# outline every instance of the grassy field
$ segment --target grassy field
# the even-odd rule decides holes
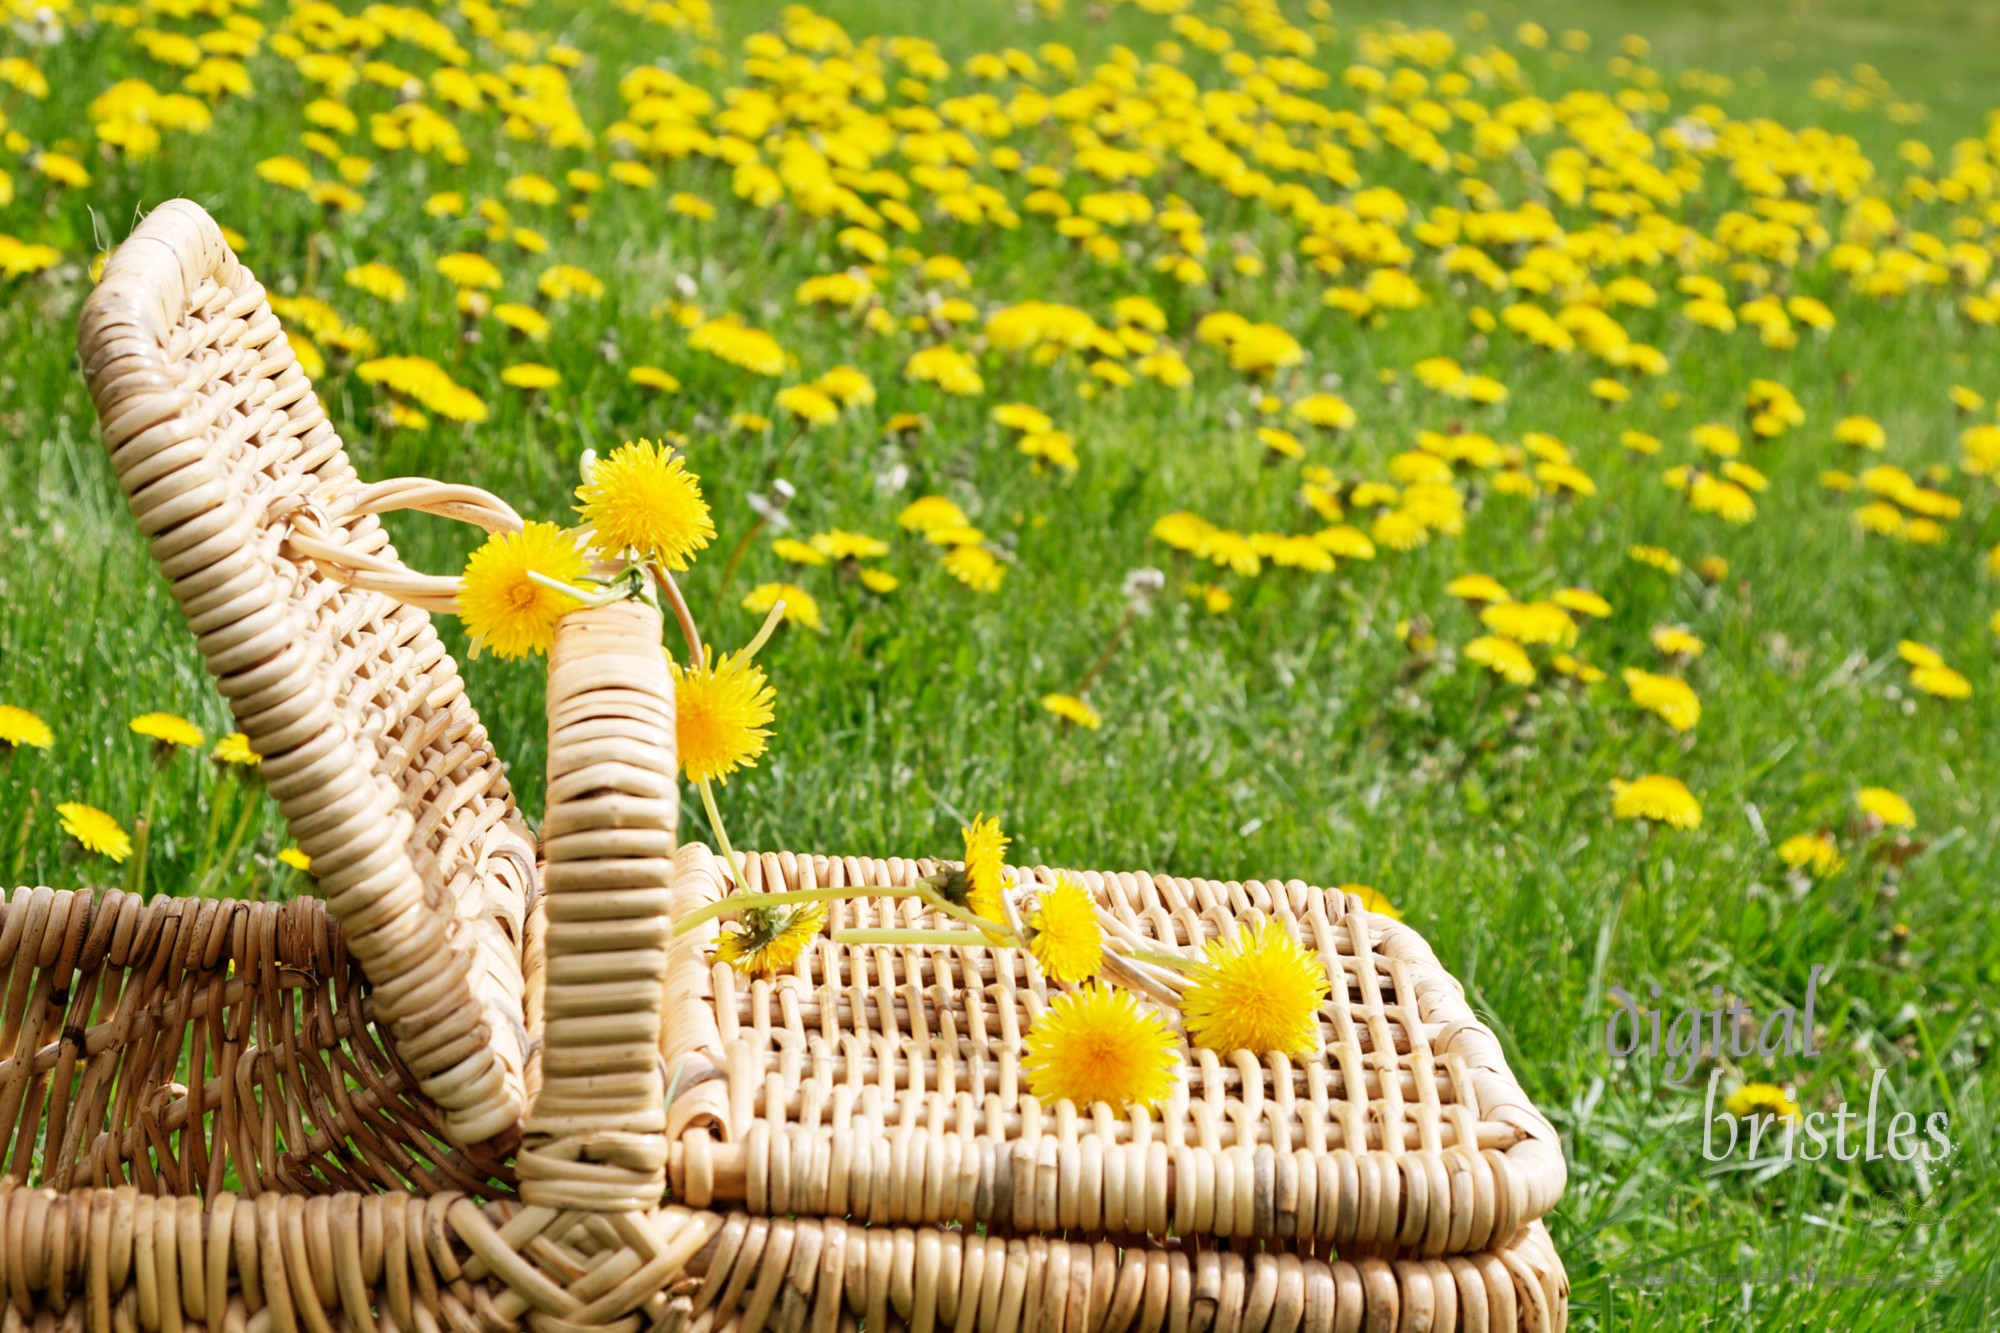
[[[311,85],[277,39],[306,25],[272,5],[240,66],[254,92],[206,95],[207,132],[168,129],[150,155],[113,148],[131,128],[96,98],[128,77],[171,93],[189,72],[155,33],[205,34],[219,21],[106,10],[47,44],[0,38],[49,87],[0,86],[10,130],[0,231],[56,255],[8,281],[0,318],[0,700],[46,720],[54,745],[0,753],[0,883],[277,895],[310,891],[254,778],[190,752],[159,766],[127,720],[164,709],[219,737],[232,726],[114,488],[75,369],[71,331],[94,257],[161,199],[189,195],[242,237],[244,258],[275,293],[319,298],[373,348],[321,335],[319,390],[365,476],[422,473],[492,488],[530,517],[564,521],[581,451],[672,435],[703,479],[720,536],[685,581],[708,635],[728,646],[754,633],[753,586],[791,582],[816,598],[824,628],[788,625],[762,656],[780,693],[771,751],[723,794],[738,844],[948,856],[975,811],[1001,814],[1022,862],[1373,885],[1435,945],[1566,1142],[1571,1189],[1552,1221],[1582,1329],[1988,1330],[2000,1324],[1991,998],[2000,986],[2000,692],[1993,675],[2000,506],[1979,454],[2000,384],[1987,272],[2000,245],[2000,132],[1988,131],[1995,12],[1965,3],[1753,7],[1550,4],[1473,15],[1447,4],[1282,10],[1314,48],[1291,69],[1252,30],[1264,6],[1192,11],[1233,36],[1228,58],[1139,6],[866,3],[827,6],[842,35],[765,4],[720,7],[719,31],[549,3],[506,17],[535,40],[472,36],[471,4],[438,11],[481,72],[576,50],[513,115],[423,97],[463,139],[465,163],[370,140],[402,94],[365,76],[344,91]],[[1864,1103],[1879,1068],[1884,1112],[1947,1113],[1954,1150],[1942,1163],[1704,1161],[1703,1098],[1715,1068],[1724,1081],[1788,1084],[1806,1112]],[[1802,1002],[1816,965],[1823,1052],[1787,1062],[1704,1054],[1686,1084],[1605,1050],[1612,986],[1672,1014],[1734,995],[1762,1013]],[[915,231],[879,217],[873,291],[848,310],[798,300],[801,283],[870,259],[801,168],[755,199],[716,135],[782,166],[784,141],[831,144],[906,188]],[[1609,613],[1570,615],[1588,681],[1532,643],[1526,684],[1467,656],[1499,632],[1447,584],[1476,572],[1527,604],[1590,588]],[[478,658],[466,675],[529,812],[540,808],[540,664]],[[1226,532],[1308,535],[1346,524],[1376,548],[1329,571],[1214,563],[1227,543],[1163,541],[1155,522],[1185,510]],[[894,591],[872,592],[849,566],[788,564],[764,529],[724,575],[777,477],[795,485],[789,538],[842,529],[884,539]],[[1066,304],[1111,331],[1130,296],[1158,306],[1157,346],[1008,350],[999,313],[1029,300]],[[995,591],[970,588],[897,516],[931,494],[959,504],[1003,574]],[[1659,374],[1577,345],[1545,348],[1497,317],[1519,302],[1555,315],[1608,307],[1621,339],[1659,351]],[[483,402],[486,420],[463,426],[364,380],[357,367],[382,355],[428,356]],[[540,309],[545,341],[461,313],[438,258],[467,250],[493,259],[503,284],[485,299]],[[342,167],[300,140],[315,96],[352,108],[352,131],[315,112],[352,175],[352,209],[250,168],[288,155],[324,187]],[[1099,224],[1100,254],[1032,204],[1034,165],[1071,208],[1096,191],[1143,196],[1146,216]],[[145,853],[120,865],[82,853],[57,827],[65,800],[147,825]],[[691,346],[689,324],[728,312],[777,340],[786,364],[766,377]],[[623,151],[621,75],[656,60],[696,88]],[[1616,817],[1612,784],[1653,773],[1682,781],[1702,812],[1693,829]],[[1261,372],[1198,334],[1219,310],[1284,329],[1302,359]],[[775,394],[850,364],[875,392],[818,427],[790,419]],[[1025,457],[993,408],[1029,402],[1074,439],[1074,472]],[[1546,202],[1545,257],[1512,232],[1484,242],[1439,230],[1441,206],[1510,216]],[[992,124],[1021,88],[1119,87],[1076,117]],[[427,520],[395,524],[411,565],[456,572],[477,535]],[[1685,731],[1629,699],[1623,668],[1685,679],[1702,705]],[[915,108],[988,91],[992,106],[964,105],[967,182],[923,166],[956,150]],[[962,395],[908,377],[911,356],[944,344],[974,358],[982,388]],[[972,56],[1058,41],[1076,67],[983,81]],[[877,44],[881,99],[828,74],[850,42],[924,36],[937,50]],[[1408,273],[1419,301],[1353,314],[1322,299],[1380,274]],[[395,38],[335,52],[350,75],[374,59],[428,81],[440,59]],[[1444,170],[1382,130],[1434,96]],[[1794,395],[1800,419],[1759,438],[1745,400],[1760,379]],[[1483,152],[1463,100],[1520,112],[1521,142]],[[1843,863],[1819,877],[1784,863],[1779,844],[1825,830]],[[1301,425],[1288,407],[1318,392],[1352,405],[1351,430]],[[1930,648],[1971,690],[1926,693],[1902,642]],[[597,276],[603,295],[538,296],[537,277],[560,262]],[[1719,283],[1733,333],[1690,319],[1690,275]],[[1038,701],[1085,685],[1102,729],[1064,725]],[[1914,826],[1886,827],[1856,802],[1872,786],[1907,799]],[[580,192],[565,176],[645,163],[656,179]],[[1239,174],[1154,132],[1200,123]],[[1692,502],[1725,479],[1755,508],[1739,523]],[[342,280],[372,262],[406,281],[398,304]],[[1127,573],[1150,567],[1165,587],[1126,627]],[[767,125],[740,90],[796,80]],[[1343,76],[1354,65],[1424,78],[1425,93]],[[1847,417],[1880,423],[1879,454],[1836,438]],[[1705,422],[1742,437],[1733,461],[1692,442]],[[711,138],[684,155],[662,148],[677,115]],[[1580,147],[1598,172],[1570,199],[1558,179]],[[546,391],[502,382],[526,361],[560,373]],[[1646,1263],[1680,1264],[1699,1281],[1639,1286]],[[1138,154],[1139,168],[1091,170],[1103,143]],[[1658,650],[1663,625],[1698,636],[1699,656]],[[670,371],[677,393],[634,385],[633,365]],[[1464,371],[1434,390],[1417,367],[1438,356]],[[1257,427],[1293,431],[1304,457],[1276,454]],[[1618,304],[1605,290],[1630,277],[1657,302]],[[1897,518],[1895,535],[1856,522],[1871,500]],[[1672,238],[1650,255],[1617,245],[1652,228]],[[1481,404],[1465,375],[1497,380],[1506,400]],[[791,66],[744,37],[783,32]],[[1647,195],[1645,162],[1686,179]],[[1201,236],[1200,276],[1168,269]],[[1635,545],[1672,552],[1674,572],[1633,558]],[[1817,1281],[1745,1278],[1814,1265]]]

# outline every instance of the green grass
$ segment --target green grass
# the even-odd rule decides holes
[[[183,712],[217,735],[230,724],[116,494],[75,369],[71,333],[91,254],[159,200],[186,193],[247,237],[246,259],[275,291],[311,288],[394,352],[433,355],[493,407],[481,427],[391,431],[379,395],[338,360],[318,387],[365,476],[425,473],[493,488],[531,517],[563,519],[580,451],[678,431],[714,505],[721,538],[686,583],[706,632],[727,647],[756,628],[736,602],[753,582],[795,578],[821,600],[828,631],[784,630],[764,656],[782,698],[772,751],[723,794],[738,845],[946,855],[975,811],[1002,814],[1021,862],[1375,885],[1435,945],[1570,1152],[1571,1188],[1550,1223],[1574,1283],[1573,1328],[1987,1330],[1996,1324],[1993,996],[2000,985],[2000,747],[1985,553],[2000,537],[1992,485],[1956,477],[1967,510],[1936,548],[1861,536],[1818,473],[1848,464],[1830,429],[1851,411],[1879,418],[1909,471],[1958,458],[1952,383],[2000,392],[1993,336],[1954,317],[1948,295],[1864,300],[1812,258],[1789,280],[1830,303],[1837,329],[1788,353],[1690,328],[1670,307],[1622,316],[1674,366],[1611,413],[1586,394],[1593,363],[1469,329],[1462,300],[1427,276],[1432,302],[1368,328],[1322,306],[1292,226],[1186,172],[1175,179],[1223,253],[1234,238],[1270,260],[1271,276],[1182,290],[1143,265],[1093,266],[1036,220],[1000,235],[933,220],[912,244],[967,260],[982,309],[1031,298],[1072,302],[1103,318],[1120,295],[1154,294],[1198,374],[1188,394],[1141,384],[1086,403],[1078,375],[988,353],[984,398],[956,400],[899,378],[920,337],[867,338],[852,321],[792,304],[800,279],[839,266],[835,223],[736,202],[727,167],[692,157],[648,193],[610,189],[585,227],[515,205],[552,237],[550,256],[511,263],[506,297],[532,300],[534,274],[558,259],[603,275],[608,296],[561,307],[546,345],[462,347],[436,256],[482,244],[478,222],[424,216],[422,199],[446,186],[494,196],[516,171],[561,171],[605,156],[507,140],[491,118],[466,118],[466,171],[399,154],[377,164],[362,213],[332,221],[247,167],[297,145],[297,81],[268,54],[251,62],[261,95],[220,106],[214,131],[131,165],[89,152],[85,104],[118,77],[162,72],[111,27],[43,52],[53,94],[5,108],[36,145],[71,141],[98,179],[55,197],[20,163],[0,230],[63,250],[57,270],[11,283],[0,316],[0,701],[35,709],[59,732],[54,750],[0,758],[0,884],[112,885],[128,874],[65,845],[52,805],[78,798],[133,822],[157,780],[148,877],[165,891],[291,895],[307,885],[275,861],[283,830],[255,786],[189,754],[158,772],[126,719],[152,708]],[[1213,617],[1178,592],[1202,571],[1148,537],[1154,519],[1184,507],[1241,530],[1311,531],[1292,466],[1264,462],[1245,382],[1187,336],[1199,314],[1225,307],[1284,324],[1312,353],[1282,392],[1337,388],[1361,415],[1351,436],[1309,442],[1309,461],[1372,477],[1423,428],[1552,433],[1571,446],[1600,493],[1564,505],[1478,492],[1462,535],[1320,576],[1267,569]],[[1543,93],[1615,86],[1602,62],[1625,31],[1648,34],[1668,86],[1691,64],[1734,76],[1730,110],[1852,132],[1891,181],[1897,142],[1980,132],[1992,70],[1989,8],[1929,0],[1882,19],[1870,5],[1651,8],[1554,1],[1492,16],[1592,30],[1596,54],[1527,69]],[[1606,989],[1662,987],[1667,1010],[1738,994],[1761,1011],[1802,1001],[1811,967],[1824,964],[1819,1058],[1730,1072],[1795,1083],[1807,1109],[1860,1100],[1879,1066],[1895,1109],[1949,1112],[1957,1151],[1942,1168],[1852,1163],[1719,1171],[1701,1159],[1701,1091],[1605,1054]],[[1443,585],[1477,569],[1527,598],[1585,584],[1616,608],[1577,647],[1610,681],[1507,686],[1454,656],[1480,628]],[[849,361],[874,378],[881,400],[818,432],[726,430],[732,410],[769,412],[774,385],[694,353],[655,309],[691,276],[701,304],[772,331],[799,362],[787,384]],[[1702,420],[1740,421],[1744,387],[1762,375],[1794,389],[1808,423],[1746,454],[1772,481],[1746,528],[1695,515],[1658,477]],[[928,34],[948,57],[1060,37],[1096,59],[1118,41],[1148,52],[1166,25],[1129,7],[1030,22],[1013,3],[913,8],[877,1],[831,8],[855,32]],[[879,599],[830,571],[785,568],[760,540],[723,598],[722,557],[752,521],[746,498],[783,472],[801,533],[839,526],[889,537],[900,590]],[[575,96],[594,127],[616,118],[618,72],[661,55],[718,91],[742,75],[691,64],[691,39],[614,14],[548,5],[528,16],[593,54]],[[539,665],[477,659],[465,674],[530,813],[541,807]],[[1013,557],[997,596],[965,590],[893,518],[912,497],[950,495]],[[1647,630],[1683,623],[1710,645],[1688,671],[1706,712],[1685,738],[1626,703],[1617,669],[1658,664]],[[1133,626],[1092,691],[1104,730],[1061,729],[1036,700],[1078,684],[1119,624],[1126,571],[1163,568],[1169,592]],[[1073,479],[1034,476],[986,411],[1016,397],[1037,403],[1075,434],[1084,465]],[[1695,833],[1613,822],[1609,782],[1654,771],[1682,776],[1706,808]],[[1913,129],[1815,99],[1812,79],[1867,59],[1932,115]],[[1871,857],[1849,829],[1854,789],[1878,783],[1906,795],[1920,821],[1896,863]],[[1446,402],[1415,385],[1409,367],[1439,353],[1504,379],[1512,398],[1498,409]],[[1822,824],[1842,832],[1849,868],[1803,889],[1788,882],[1771,846]],[[1370,20],[1436,21],[1464,34],[1455,6],[1343,6],[1324,65],[1337,72]],[[1974,681],[1968,702],[1914,697],[1895,645],[1927,642]],[[417,568],[457,569],[472,537],[435,520],[397,521],[398,545]],[[1726,1274],[1806,1266],[1885,1279],[1949,1277],[1939,1288],[1727,1281]],[[1390,152],[1359,156],[1364,180],[1439,203],[1445,186]],[[390,311],[336,280],[371,258],[411,277],[412,301]],[[565,385],[538,399],[500,385],[498,367],[528,357],[561,369]],[[1678,1261],[1724,1281],[1649,1289],[1613,1280],[1637,1265]],[[1688,216],[1702,228],[1739,201],[1715,166]],[[632,389],[625,366],[666,365],[686,386],[670,399]],[[1633,542],[1667,545],[1691,566],[1675,578],[1628,560]],[[697,192],[722,210],[705,225],[663,209],[667,191]],[[1395,626],[1419,618],[1433,625],[1443,656],[1414,658]],[[881,423],[907,409],[932,423],[913,445],[885,444]],[[1619,448],[1628,427],[1669,441],[1658,461]],[[778,12],[762,3],[728,14],[732,39]],[[365,124],[393,99],[363,86],[353,102]],[[1708,554],[1730,562],[1713,585],[1690,572]],[[1524,186],[1507,164],[1492,176],[1510,202]],[[1197,78],[1227,82],[1213,58],[1192,56]]]

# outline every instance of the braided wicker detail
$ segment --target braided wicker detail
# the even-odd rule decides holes
[[[1271,918],[1316,946],[1336,985],[1321,1013],[1322,1053],[1302,1059],[1193,1051],[1182,1088],[1154,1115],[1038,1103],[1019,1075],[1023,1035],[1049,994],[1033,958],[1021,951],[814,944],[790,975],[748,981],[723,965],[677,981],[669,1014],[667,1060],[697,1085],[672,1108],[671,1178],[678,1197],[695,1206],[739,1202],[755,1213],[849,1216],[872,1223],[952,1222],[1074,1234],[1292,1238],[1434,1256],[1488,1249],[1546,1213],[1560,1196],[1566,1172],[1556,1135],[1513,1080],[1497,1042],[1466,1008],[1461,991],[1415,931],[1362,909],[1360,900],[1291,881],[1235,883],[1084,871],[1080,876],[1123,929],[1157,949],[1192,951],[1200,941]],[[937,868],[930,862],[764,854],[750,859],[748,891],[911,882]],[[827,928],[936,925],[914,901],[869,899],[836,904]],[[712,903],[722,887],[711,867],[697,862],[674,886],[677,916]],[[1016,873],[1049,884],[1055,873],[1040,866]],[[714,925],[689,935],[713,941]]]
[[[1499,1252],[1437,1260],[1325,1259],[1278,1251],[1252,1252],[985,1235],[932,1227],[867,1228],[833,1220],[779,1219],[665,1208],[609,1217],[455,1198],[219,1196],[206,1211],[193,1199],[155,1199],[128,1188],[61,1194],[0,1186],[0,1280],[20,1303],[61,1315],[63,1327],[178,1333],[192,1325],[232,1333],[459,1333],[581,1333],[586,1330],[728,1333],[877,1330],[977,1333],[1346,1333],[1404,1328],[1443,1333],[1561,1333],[1566,1324],[1567,1280],[1543,1230],[1534,1225]],[[25,1327],[10,1304],[7,1328]]]
[[[373,1023],[364,979],[349,957],[342,932],[317,899],[277,903],[161,898],[143,904],[135,895],[22,888],[0,898],[0,1177],[57,1187],[133,1184],[146,1193],[214,1198],[226,1188],[258,1193],[491,1191],[503,1164],[453,1148],[439,1116]]]
[[[446,1131],[461,1145],[512,1139],[525,1102],[521,951],[535,861],[496,755],[426,614],[378,593],[344,586],[289,543],[296,517],[358,568],[395,559],[372,507],[392,507],[360,484],[258,285],[198,206],[178,200],[158,208],[115,252],[81,316],[79,354],[119,483],[238,723],[264,761],[261,770],[373,990],[373,1004],[423,1091],[444,1110]]]
[[[657,1202],[666,1183],[661,1042],[679,792],[672,683],[667,669],[658,610],[639,602],[625,601],[564,616],[550,658],[548,693],[548,815],[543,829],[546,859],[545,1024],[539,1055],[539,1083],[519,1164],[523,1197],[528,1203],[611,1211],[649,1208]]]

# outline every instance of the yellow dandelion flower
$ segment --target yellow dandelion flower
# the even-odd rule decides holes
[[[1864,416],[1848,416],[1837,423],[1834,432],[1835,440],[1841,444],[1873,452],[1881,452],[1886,446],[1886,431],[1876,420]]]
[[[1563,647],[1574,646],[1578,631],[1575,621],[1566,610],[1552,602],[1515,603],[1510,601],[1489,604],[1479,613],[1482,624],[1497,634],[1523,644],[1552,644]]]
[[[1155,1107],[1173,1093],[1179,1067],[1179,1042],[1161,1015],[1125,991],[1097,983],[1056,996],[1037,1018],[1026,1036],[1022,1071],[1034,1096],[1048,1104],[1066,1099],[1081,1109],[1102,1102],[1119,1109],[1128,1105]]]
[[[1631,782],[1613,780],[1614,817],[1624,820],[1648,820],[1687,830],[1699,828],[1703,815],[1699,802],[1679,779],[1663,775],[1648,775]]]
[[[1801,1112],[1796,1101],[1782,1088],[1773,1084],[1757,1082],[1743,1085],[1731,1093],[1725,1101],[1725,1108],[1729,1114],[1742,1118],[1759,1119],[1774,1117],[1780,1120],[1796,1120]]]
[[[829,563],[829,557],[811,544],[789,537],[775,539],[771,544],[771,549],[779,558],[788,562],[814,567],[823,566]]]
[[[789,908],[753,909],[744,911],[740,927],[721,934],[715,953],[716,960],[730,964],[741,975],[772,975],[792,968],[826,922],[826,906],[815,903]]]
[[[278,858],[281,862],[298,870],[303,873],[311,873],[311,859],[303,851],[296,847],[288,847],[279,851]]]
[[[775,693],[762,669],[739,654],[725,654],[712,665],[707,660],[684,670],[676,663],[668,662],[674,682],[678,758],[690,782],[723,781],[740,767],[754,766],[756,758],[764,752],[774,714]]]
[[[1635,545],[1628,549],[1628,557],[1639,563],[1646,564],[1670,574],[1679,574],[1683,567],[1681,561],[1670,552],[1657,546]]]
[[[1010,840],[1003,832],[998,819],[985,817],[982,813],[971,825],[962,828],[964,851],[961,892],[956,900],[981,917],[994,923],[1006,920],[1001,894],[1010,881],[1003,861]]]
[[[976,592],[996,593],[1004,578],[1006,570],[996,557],[982,545],[956,545],[944,558],[944,567],[955,578]]]
[[[586,481],[575,490],[584,523],[595,528],[594,548],[608,554],[631,551],[677,572],[687,569],[689,559],[715,536],[715,528],[697,479],[671,445],[642,439],[625,443],[594,464]]]
[[[635,365],[628,372],[628,378],[633,384],[671,394],[679,391],[682,386],[678,378],[663,369],[648,365]]]
[[[1946,665],[1941,654],[1929,646],[1917,641],[1905,639],[1898,642],[1898,656],[1913,668],[1937,667]]]
[[[0,744],[18,748],[49,749],[53,743],[53,735],[50,729],[36,714],[13,705],[0,705]]]
[[[1349,883],[1338,886],[1339,891],[1359,896],[1364,910],[1401,921],[1403,913],[1394,906],[1386,896],[1372,886],[1358,883]]]
[[[1606,599],[1594,591],[1583,588],[1566,588],[1557,591],[1552,598],[1555,604],[1571,612],[1601,619],[1612,615],[1612,608]]]
[[[1806,870],[1815,877],[1823,878],[1836,872],[1846,864],[1831,834],[1824,831],[1816,834],[1798,834],[1783,841],[1777,848],[1777,855],[1788,867]]]
[[[1670,657],[1681,657],[1696,658],[1702,655],[1706,646],[1702,640],[1685,629],[1675,626],[1660,625],[1650,631],[1650,640],[1657,650]]]
[[[1446,591],[1449,595],[1468,601],[1477,602],[1504,603],[1512,600],[1510,592],[1495,579],[1488,575],[1474,573],[1459,576],[1447,584]]]
[[[547,651],[553,643],[556,621],[581,604],[573,597],[544,587],[528,577],[531,571],[570,584],[585,574],[589,562],[572,537],[553,523],[528,522],[521,533],[495,533],[468,559],[457,600],[458,613],[472,639],[475,652],[490,647],[498,656],[509,659]]]
[[[1698,724],[1701,714],[1701,703],[1694,691],[1686,682],[1677,677],[1652,673],[1638,668],[1625,668],[1623,678],[1633,703],[1656,714],[1677,731],[1686,732]]]
[[[1467,660],[1486,667],[1494,673],[1516,685],[1531,685],[1536,678],[1536,670],[1522,645],[1511,639],[1498,636],[1481,636],[1468,643],[1462,653]]]
[[[1058,872],[1055,886],[1040,890],[1038,906],[1028,920],[1029,949],[1049,979],[1064,984],[1078,984],[1096,975],[1103,965],[1103,936],[1095,915],[1095,902],[1088,890],[1068,872]]]
[[[927,496],[914,501],[903,509],[896,520],[904,530],[927,534],[937,530],[969,526],[969,520],[964,511],[954,502],[942,496]]]
[[[192,722],[173,714],[154,712],[133,718],[130,723],[131,731],[153,740],[163,747],[179,746],[198,749],[206,742],[203,733]]]
[[[1890,789],[1870,786],[1860,789],[1855,796],[1857,807],[1887,827],[1912,828],[1916,823],[1913,809],[1905,798]]]
[[[860,572],[860,582],[870,591],[878,595],[887,595],[900,586],[900,579],[884,570],[869,568]]]
[[[1041,707],[1068,722],[1076,723],[1087,730],[1095,731],[1101,728],[1102,718],[1097,709],[1086,701],[1078,697],[1059,693],[1052,693],[1041,697]]]
[[[90,852],[105,856],[115,863],[122,863],[131,855],[132,847],[131,838],[112,816],[92,806],[75,802],[63,802],[56,807],[62,829]]]
[[[810,546],[817,553],[837,561],[872,559],[887,555],[890,549],[887,543],[870,535],[836,528],[811,536]]]
[[[773,606],[782,600],[784,604],[783,617],[785,621],[799,624],[816,633],[824,628],[818,603],[813,597],[795,584],[785,583],[766,583],[756,586],[746,595],[741,604],[746,609],[760,615],[767,614]]]
[[[261,757],[252,750],[246,734],[234,732],[223,737],[211,753],[211,758],[223,764],[238,766],[253,767],[261,765]]]
[[[1911,673],[1911,681],[1920,691],[1938,698],[1951,699],[1963,699],[1971,697],[1973,692],[1971,684],[1965,676],[1949,666],[1941,664],[1916,667]]]
[[[1233,940],[1210,942],[1199,965],[1189,973],[1189,983],[1182,997],[1182,1013],[1193,1043],[1209,1050],[1308,1055],[1320,1049],[1318,1010],[1331,991],[1324,963],[1273,922],[1264,922],[1255,933],[1239,932]]]
[[[551,388],[560,383],[560,373],[553,368],[539,363],[522,363],[506,367],[501,373],[501,380],[510,386],[534,390]]]

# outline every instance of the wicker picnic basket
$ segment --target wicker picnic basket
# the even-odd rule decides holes
[[[670,924],[731,889],[722,859],[678,838],[673,702],[655,610],[631,601],[567,616],[549,661],[549,795],[537,854],[499,761],[428,618],[438,586],[401,567],[376,515],[413,507],[502,529],[520,522],[501,502],[465,487],[358,481],[257,284],[201,209],[181,201],[156,210],[114,254],[82,317],[81,358],[120,483],[325,897],[256,904],[20,889],[0,907],[0,1328],[308,1333],[952,1328],[960,1333],[1563,1329],[1568,1287],[1542,1221],[1564,1184],[1559,1144],[1421,937],[1347,896],[1299,884],[1087,873],[1114,933],[1169,951],[1273,918],[1316,945],[1334,980],[1316,1058],[1191,1055],[1181,1090],[1156,1114],[1037,1104],[1020,1079],[1021,1035],[1049,993],[1033,961],[1015,950],[814,943],[789,974],[748,980],[712,960],[715,922],[673,937]],[[748,890],[912,882],[935,862],[759,854],[746,858]],[[912,899],[834,902],[830,927],[927,924]]]

